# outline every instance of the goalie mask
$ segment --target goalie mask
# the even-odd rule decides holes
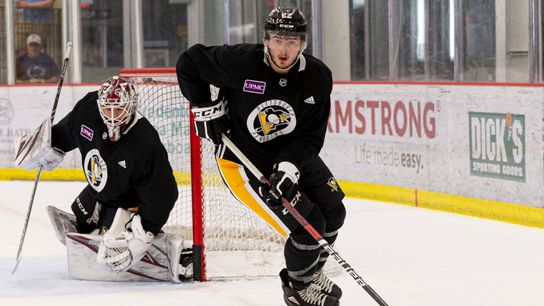
[[[97,102],[101,118],[102,118],[107,127],[110,140],[114,142],[120,139],[121,133],[134,116],[137,106],[138,95],[133,85],[127,79],[117,76],[113,76],[103,83],[98,92],[98,98]]]

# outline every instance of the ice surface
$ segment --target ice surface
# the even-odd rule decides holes
[[[393,204],[351,199],[345,199],[348,215],[345,226],[341,230],[337,246],[340,253],[366,281],[392,306],[544,306],[544,230]],[[57,306],[157,305],[270,306],[284,305],[279,279],[275,277],[256,280],[232,280],[182,284],[160,283],[118,283],[82,281],[71,279],[67,271],[65,248],[56,239],[45,212],[45,207],[50,204],[66,210],[85,184],[78,182],[39,182],[38,189],[24,247],[22,261],[16,274],[11,275],[33,182],[0,182],[0,306],[24,305]],[[347,275],[343,273],[333,279],[345,291],[340,305],[378,305]]]

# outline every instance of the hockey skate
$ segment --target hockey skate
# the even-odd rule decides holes
[[[342,295],[342,291],[340,287],[333,282],[327,276],[323,271],[323,269],[321,269],[315,273],[313,278],[312,283],[318,286],[319,286],[320,289],[322,293],[332,296],[338,299],[340,299]]]
[[[299,290],[293,288],[289,283],[288,277],[286,268],[280,272],[280,277],[282,282],[282,286],[284,293],[284,300],[287,306],[339,306],[338,298],[321,292],[321,288],[313,282],[307,287],[303,289]]]
[[[66,234],[70,232],[77,232],[76,227],[76,219],[74,215],[61,210],[53,206],[47,206],[46,210],[54,229],[58,240],[64,245],[66,245]]]

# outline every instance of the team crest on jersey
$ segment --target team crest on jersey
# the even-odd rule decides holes
[[[296,117],[293,108],[285,101],[273,99],[275,100],[269,100],[258,105],[249,115],[247,119],[247,126],[248,130],[255,139],[261,143],[263,143],[273,139],[279,136],[289,134],[295,129],[296,123]]]
[[[107,170],[107,166],[105,162],[97,149],[93,149],[88,151],[85,157],[83,167],[84,165],[84,170],[87,181],[92,188],[99,192],[104,188],[107,182],[108,174]]]
[[[332,177],[328,179],[327,185],[330,187],[331,187],[331,191],[338,192],[339,188],[337,182],[334,177]]]

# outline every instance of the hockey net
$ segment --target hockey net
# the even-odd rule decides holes
[[[123,69],[120,74],[133,80],[139,95],[138,111],[151,122],[158,132],[168,154],[178,186],[179,196],[175,206],[164,229],[165,232],[180,234],[191,243],[195,257],[195,279],[200,280],[229,277],[250,277],[276,275],[283,264],[283,250],[284,238],[249,208],[238,202],[224,185],[215,162],[213,144],[206,140],[201,141],[193,134],[190,116],[189,102],[181,95],[174,69]]]

